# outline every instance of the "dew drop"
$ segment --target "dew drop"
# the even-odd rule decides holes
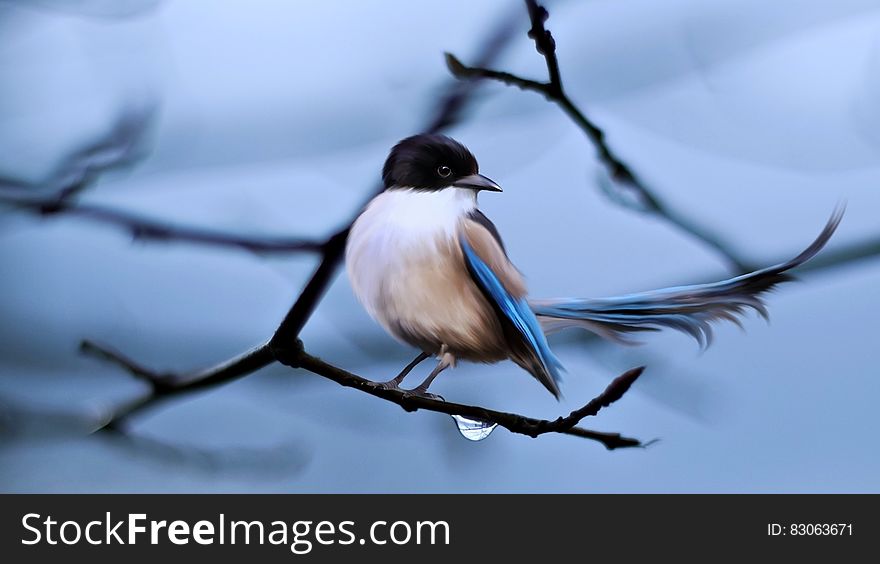
[[[498,425],[495,423],[491,423],[481,420],[468,418],[458,415],[451,415],[452,419],[454,420],[459,431],[463,437],[471,441],[480,441],[486,439],[494,430]]]

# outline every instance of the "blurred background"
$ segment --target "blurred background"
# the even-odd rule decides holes
[[[218,389],[172,401],[133,420],[128,437],[89,433],[89,417],[142,395],[146,387],[117,368],[78,354],[83,337],[109,344],[149,367],[180,372],[218,363],[269,338],[315,266],[314,255],[262,255],[190,244],[133,241],[129,233],[61,214],[42,218],[5,205],[0,221],[0,490],[18,492],[142,491],[317,492],[877,492],[880,488],[878,341],[880,205],[880,7],[876,0],[667,0],[549,1],[550,19],[567,93],[607,132],[610,145],[675,211],[718,234],[752,264],[763,265],[794,256],[816,236],[838,200],[848,201],[847,213],[825,254],[860,248],[859,257],[814,268],[769,297],[770,325],[751,315],[744,327],[720,326],[713,347],[702,353],[689,337],[663,332],[632,349],[570,333],[551,341],[568,371],[561,405],[511,362],[489,367],[464,364],[439,378],[433,389],[448,399],[551,419],[582,405],[625,369],[646,363],[645,374],[623,399],[583,425],[658,442],[649,448],[607,452],[598,443],[553,434],[534,440],[499,430],[482,442],[464,441],[447,415],[411,412],[305,372],[275,366]],[[147,125],[129,165],[100,176],[80,198],[168,222],[252,235],[324,236],[348,220],[375,185],[390,146],[425,126],[440,96],[454,83],[442,61],[445,50],[470,63],[499,24],[513,17],[513,32],[492,67],[543,80],[547,70],[529,38],[526,10],[519,1],[355,2],[96,0],[2,0],[0,6],[0,176],[37,195],[49,189],[69,156],[110,132],[124,115],[137,115]],[[481,206],[502,232],[511,257],[527,277],[533,296],[604,296],[727,277],[729,267],[717,252],[663,220],[627,208],[608,196],[609,182],[586,137],[558,108],[535,94],[488,82],[481,87],[463,120],[448,132],[469,146],[505,193],[482,195]],[[388,337],[357,305],[344,275],[338,277],[302,334],[309,351],[369,379],[388,380],[416,353]]]

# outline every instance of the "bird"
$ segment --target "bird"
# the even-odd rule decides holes
[[[462,361],[491,364],[510,359],[533,377],[556,398],[560,400],[563,366],[550,347],[546,336],[564,329],[580,328],[624,344],[635,344],[634,334],[670,328],[689,334],[704,348],[712,342],[712,323],[730,321],[742,327],[741,317],[750,309],[767,319],[764,296],[778,285],[793,279],[789,271],[815,256],[827,243],[843,217],[843,207],[839,205],[815,241],[792,260],[719,282],[682,286],[607,298],[529,298],[523,274],[512,263],[497,228],[478,207],[479,192],[503,192],[499,184],[480,173],[477,159],[462,143],[442,134],[419,134],[405,138],[392,147],[382,169],[383,190],[368,203],[352,224],[345,247],[346,270],[353,292],[368,314],[394,338],[421,351],[419,356],[396,377],[376,384],[412,395],[436,397],[427,390],[438,374]],[[407,391],[400,387],[413,365],[433,355],[438,362],[423,383]]]

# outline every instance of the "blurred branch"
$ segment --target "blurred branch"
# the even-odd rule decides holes
[[[94,182],[100,175],[115,169],[120,169],[133,164],[143,156],[143,140],[155,113],[155,106],[151,104],[133,104],[124,108],[114,123],[110,131],[79,148],[63,159],[43,182],[35,183],[8,177],[0,177],[0,193],[5,198],[14,202],[16,196],[23,198],[36,192],[51,194],[40,199],[48,205],[53,201],[62,202],[71,199]]]
[[[312,448],[298,439],[280,437],[275,441],[257,446],[213,445],[202,446],[179,441],[177,437],[162,438],[131,434],[108,428],[101,438],[109,446],[121,450],[126,458],[173,465],[175,469],[188,469],[212,474],[244,471],[250,476],[264,475],[288,477],[305,469],[312,454]],[[94,431],[96,427],[106,423],[99,409],[84,410],[70,406],[64,407],[0,395],[0,444],[8,445],[17,441],[66,441]]]
[[[526,0],[531,26],[528,35],[534,41],[536,49],[545,59],[548,71],[549,81],[543,82],[527,79],[505,72],[489,69],[486,65],[478,63],[473,66],[466,66],[451,53],[446,54],[447,67],[455,77],[463,80],[490,79],[525,90],[539,93],[562,109],[566,114],[586,135],[595,146],[600,161],[605,167],[618,189],[624,188],[636,196],[638,202],[633,202],[622,196],[612,200],[628,208],[650,214],[662,219],[701,241],[721,256],[736,273],[750,272],[752,267],[732,250],[731,246],[715,233],[671,208],[639,178],[635,173],[607,144],[605,133],[574,104],[564,90],[556,54],[556,44],[551,32],[544,27],[550,13],[534,0]]]
[[[543,420],[481,407],[444,401],[430,397],[409,394],[398,389],[391,389],[335,366],[307,353],[298,340],[295,347],[289,349],[283,363],[293,368],[300,368],[331,380],[343,386],[352,388],[398,405],[407,411],[423,410],[466,417],[496,424],[514,433],[526,435],[533,438],[549,433],[567,434],[601,442],[609,450],[627,447],[646,446],[638,440],[611,433],[604,433],[576,427],[586,417],[594,416],[603,408],[620,399],[643,372],[644,367],[634,368],[615,378],[600,395],[567,416],[552,420]],[[124,420],[145,407],[152,406],[168,397],[182,395],[231,381],[273,362],[265,346],[256,349],[232,363],[192,376],[153,372],[114,350],[86,341],[80,345],[84,353],[118,365],[137,378],[150,384],[151,391],[139,400],[109,415],[102,428],[118,430]],[[416,361],[406,367],[411,368]]]
[[[827,250],[813,258],[811,261],[799,267],[799,271],[819,271],[875,257],[880,255],[880,237],[874,237],[846,245],[841,245],[833,249]]]
[[[140,216],[124,211],[97,205],[78,203],[66,197],[36,198],[29,199],[19,198],[9,198],[0,193],[0,202],[6,203],[14,207],[42,216],[63,215],[85,219],[95,222],[120,228],[130,233],[133,239],[147,241],[182,242],[241,249],[257,253],[319,252],[323,249],[324,241],[287,237],[256,236],[252,237],[186,226],[178,226]]]
[[[16,209],[44,217],[66,215],[120,228],[129,232],[134,239],[154,241],[176,241],[236,248],[262,253],[321,252],[325,241],[288,237],[251,237],[186,226],[176,226],[169,223],[147,218],[125,211],[78,201],[77,197],[104,174],[131,165],[140,158],[142,141],[153,114],[152,108],[129,108],[119,117],[111,130],[105,135],[65,158],[47,180],[35,186],[17,179],[0,178],[0,202]]]
[[[157,372],[142,366],[120,353],[110,348],[99,345],[90,341],[83,341],[80,345],[80,351],[84,354],[120,365],[136,378],[150,385],[150,393],[135,402],[118,408],[109,415],[103,427],[116,428],[122,420],[146,408],[151,407],[173,396],[179,396],[224,384],[248,375],[276,361],[267,345],[263,345],[219,365],[211,368],[189,374],[178,374],[167,372]]]

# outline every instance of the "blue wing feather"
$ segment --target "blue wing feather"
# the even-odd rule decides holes
[[[561,363],[551,350],[539,322],[525,298],[514,298],[505,288],[497,276],[491,269],[476,253],[467,241],[465,237],[461,237],[461,247],[466,261],[474,276],[475,280],[504,315],[513,325],[540,361],[546,370],[558,385],[562,380],[560,372],[563,368]]]

